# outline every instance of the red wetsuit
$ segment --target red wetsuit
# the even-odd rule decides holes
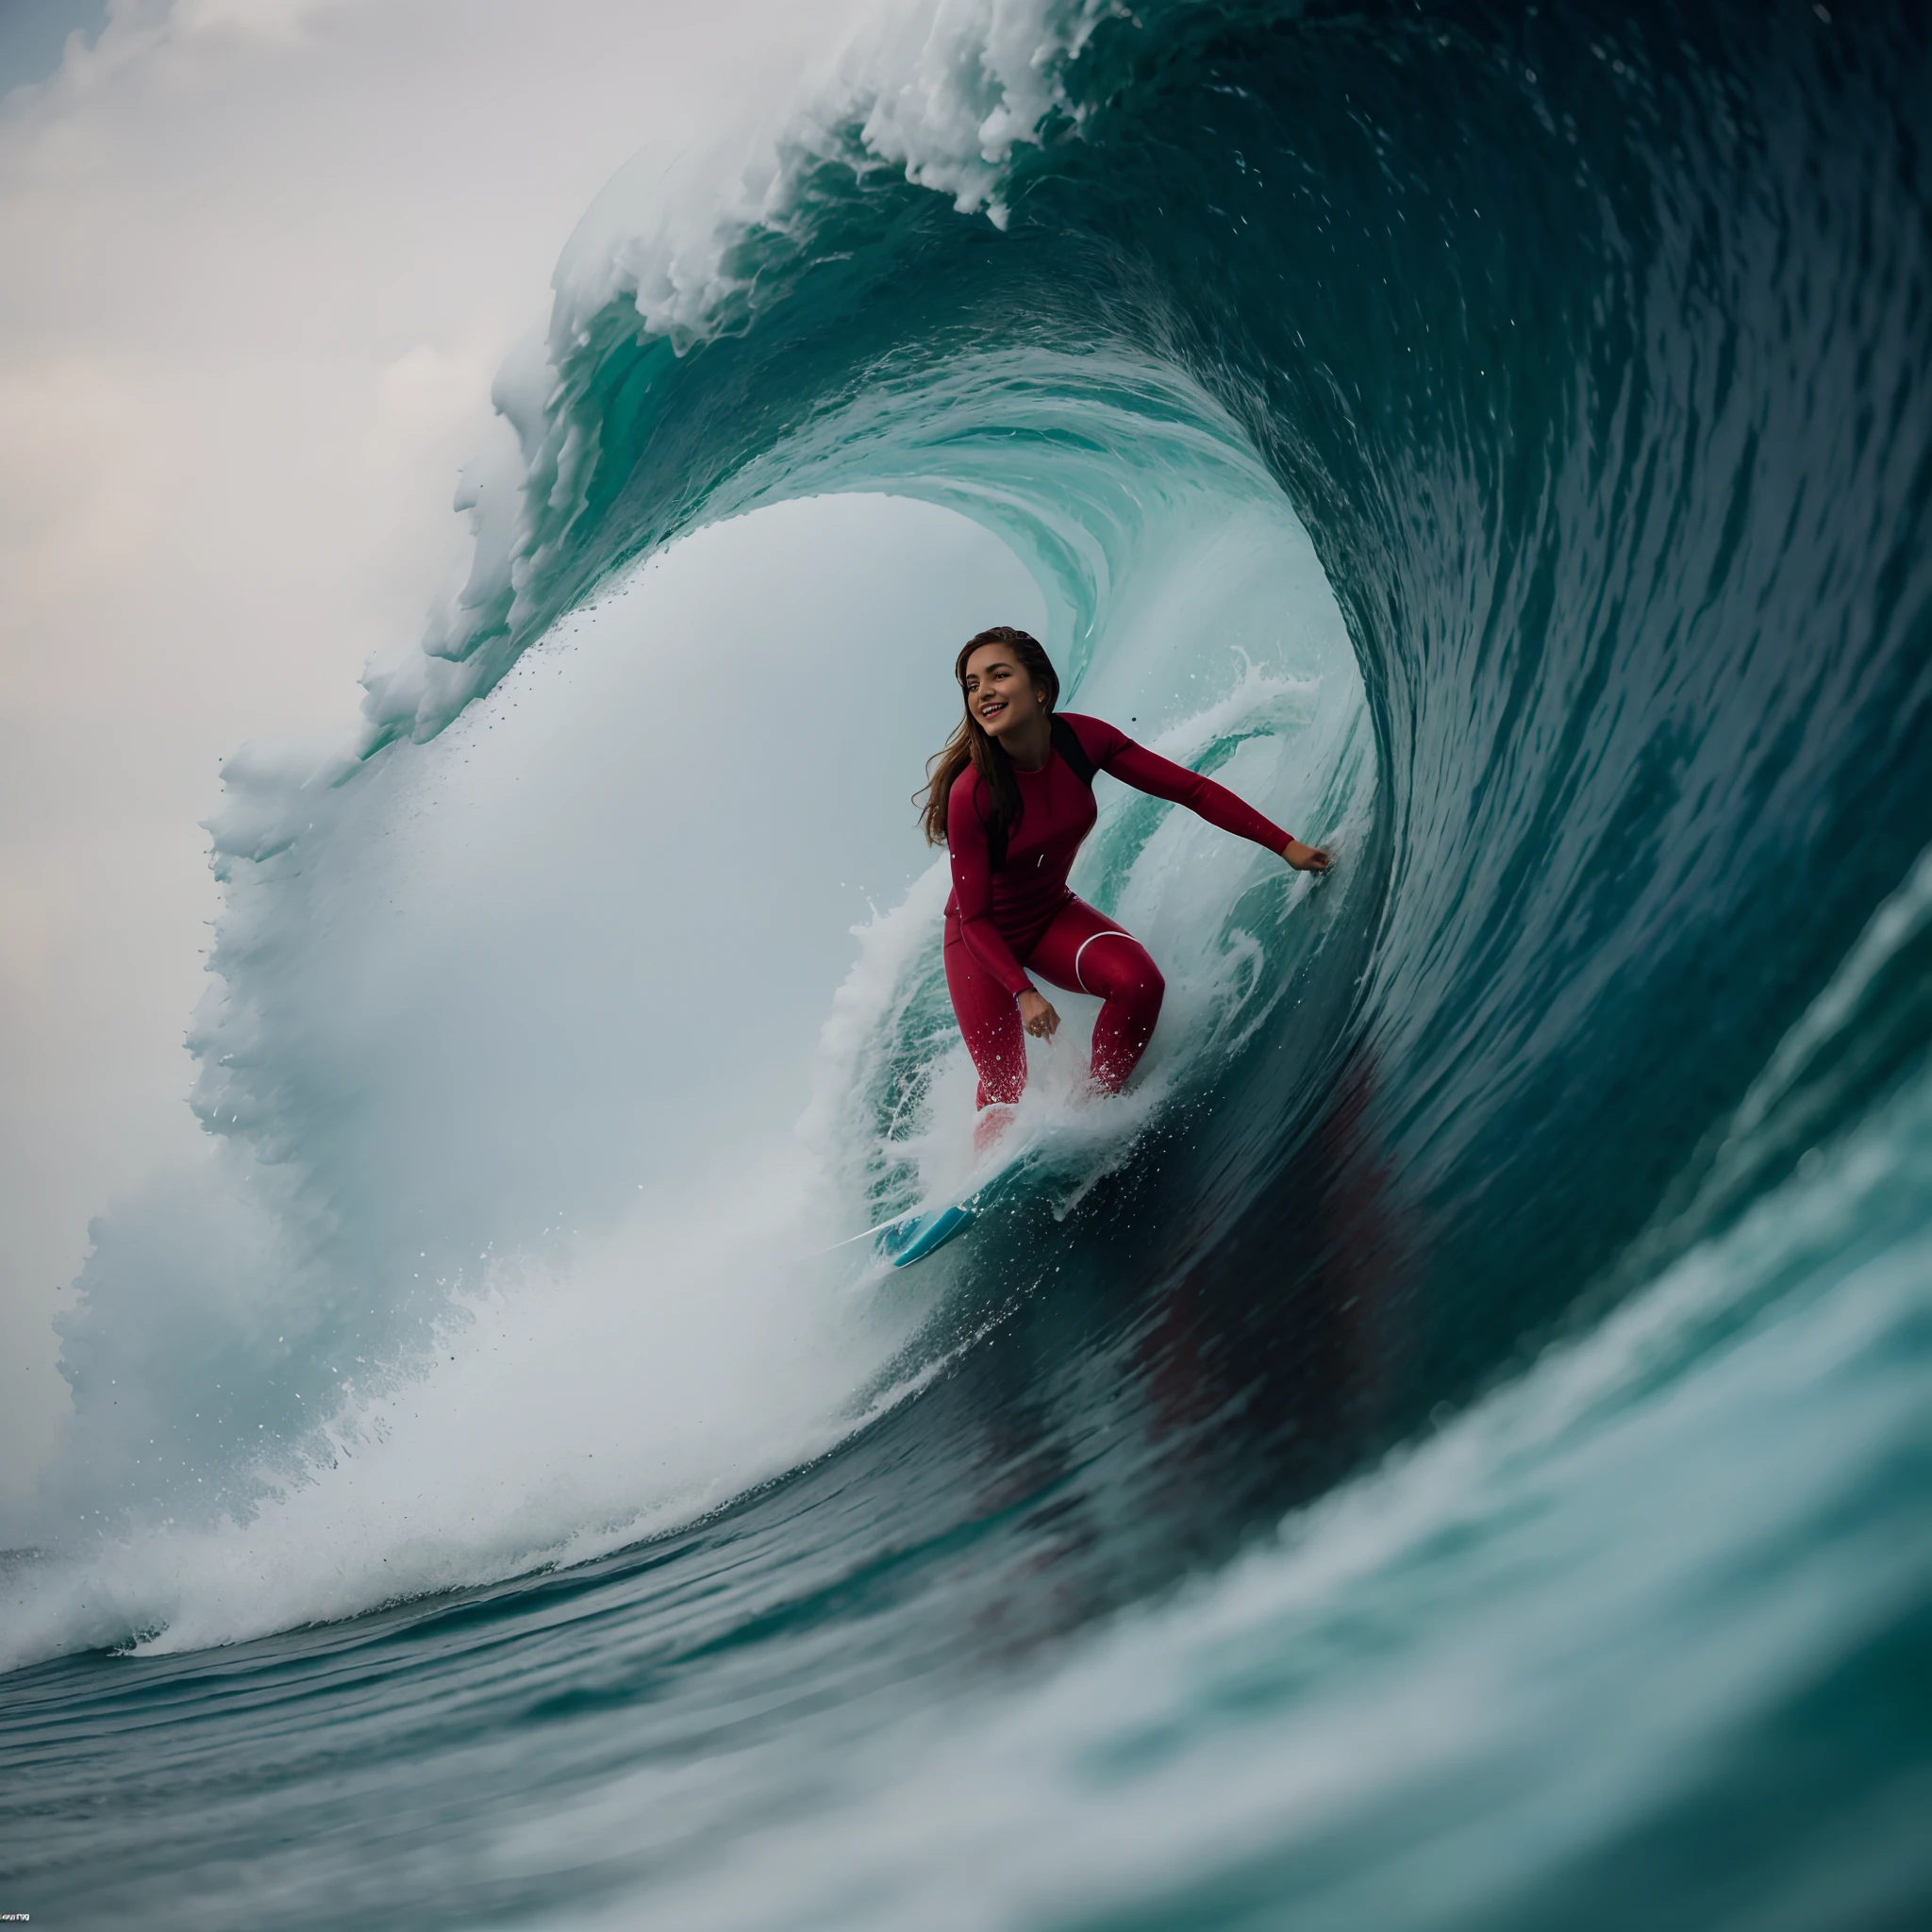
[[[979,1074],[978,1106],[1015,1103],[1024,1087],[1026,1067],[1017,996],[1031,988],[1028,968],[1051,983],[1104,998],[1093,1034],[1091,1071],[1101,1088],[1116,1091],[1129,1075],[1151,1039],[1165,987],[1158,968],[1136,940],[1072,893],[1066,882],[1074,858],[1098,816],[1093,793],[1056,750],[1038,772],[1014,768],[1024,810],[1010,832],[1006,864],[992,871],[988,835],[992,810],[989,787],[971,766],[955,781],[948,799],[947,825],[954,890],[946,907],[943,957],[948,987],[961,1030]],[[1060,712],[1095,767],[1153,796],[1186,805],[1214,826],[1279,853],[1290,838],[1225,789],[1145,749],[1100,719]]]

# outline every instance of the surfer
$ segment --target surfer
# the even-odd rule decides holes
[[[1024,1034],[1053,1040],[1059,1015],[1028,975],[1103,998],[1092,1039],[1091,1079],[1101,1091],[1119,1091],[1151,1040],[1165,990],[1161,973],[1138,940],[1070,891],[1068,871],[1098,815],[1091,782],[1101,770],[1153,796],[1185,805],[1216,827],[1267,847],[1297,870],[1326,872],[1331,858],[1276,826],[1224,788],[1141,746],[1113,726],[1091,716],[1056,712],[1059,680],[1041,643],[1021,629],[997,625],[969,640],[955,664],[965,713],[946,746],[929,762],[922,822],[929,842],[949,846],[954,888],[945,910],[942,961],[956,1015],[979,1076],[982,1146],[1021,1097],[1026,1075]]]

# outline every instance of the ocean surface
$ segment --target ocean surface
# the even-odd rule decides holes
[[[371,666],[361,735],[338,757],[238,757],[214,838],[226,905],[194,1034],[206,1166],[106,1213],[61,1327],[75,1426],[5,1554],[0,1651],[0,1907],[75,1928],[709,1927],[1852,1932],[1932,1924],[1932,26],[1918,5],[950,1],[894,13],[774,132],[645,192],[613,183],[559,264],[553,326],[498,382],[515,441],[465,475],[475,546],[423,641]],[[956,637],[855,645],[835,678],[879,681],[875,770],[777,669],[689,649],[648,675],[729,695],[733,824],[698,838],[708,753],[624,737],[641,613],[689,554],[831,498],[879,500],[997,539],[1080,708],[1219,777],[1341,861],[1318,883],[1115,786],[1074,883],[1148,941],[1171,993],[1142,1080],[1117,1108],[1080,1104],[1071,1056],[1041,1053],[1025,1108],[1033,1181],[964,1240],[901,1276],[840,1241],[966,1173],[971,1083],[940,976],[941,867],[871,909],[825,985],[762,1006],[760,950],[838,885],[841,841],[908,811]],[[793,885],[735,902],[717,870],[765,826]],[[710,907],[732,943],[679,966],[682,908]],[[679,1024],[632,1038],[639,982]],[[707,996],[743,1026],[686,1024]]]

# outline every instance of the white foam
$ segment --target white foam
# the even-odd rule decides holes
[[[192,1502],[20,1577],[4,1661],[69,1644],[140,1641],[145,1648],[191,1649],[355,1613],[384,1602],[588,1558],[694,1517],[824,1450],[867,1418],[854,1392],[899,1340],[876,1322],[861,1326],[795,1265],[824,1236],[826,1208],[809,1163],[794,1149],[666,1195],[644,1193],[616,1230],[549,1258],[516,1255],[487,1267],[411,1362],[339,1366],[340,1407],[238,1514],[196,1522]]]

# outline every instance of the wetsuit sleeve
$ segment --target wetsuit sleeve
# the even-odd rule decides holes
[[[1278,855],[1291,837],[1225,788],[1143,747],[1103,721],[1083,717],[1074,724],[1082,744],[1096,765],[1128,785],[1154,796],[1185,806],[1220,830],[1253,841]]]
[[[1032,989],[1032,983],[998,930],[992,916],[992,876],[987,831],[976,806],[977,777],[969,772],[954,787],[948,798],[947,835],[955,898],[962,940],[987,972],[1014,996]]]

